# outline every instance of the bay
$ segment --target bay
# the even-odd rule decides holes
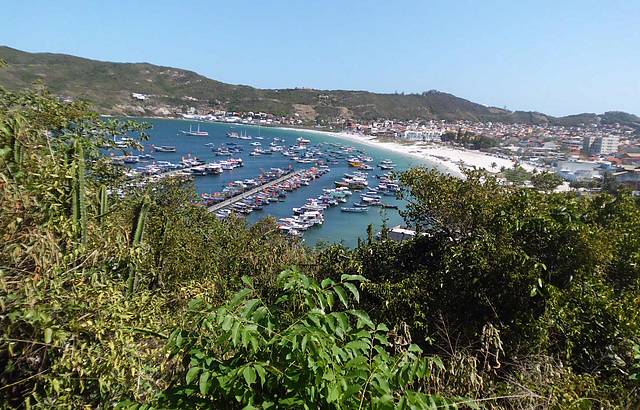
[[[214,144],[214,149],[229,142],[234,142],[244,147],[244,151],[231,157],[244,159],[244,166],[218,175],[195,176],[195,185],[198,193],[210,193],[221,190],[232,181],[254,178],[270,168],[295,169],[309,168],[313,164],[300,164],[277,152],[272,155],[250,156],[253,142],[260,142],[263,148],[268,148],[274,137],[285,139],[278,144],[286,146],[295,144],[297,138],[302,137],[311,141],[310,145],[333,143],[358,148],[374,159],[370,164],[377,169],[368,172],[370,186],[377,186],[375,175],[384,173],[376,165],[384,159],[392,160],[396,165],[396,170],[401,171],[416,166],[431,168],[436,167],[433,163],[410,156],[342,139],[331,135],[298,129],[287,129],[247,125],[150,118],[134,118],[133,120],[151,124],[149,140],[144,142],[145,152],[152,155],[155,161],[163,160],[177,163],[185,156],[194,156],[207,162],[214,162],[229,158],[216,156],[211,147],[204,144]],[[371,207],[367,213],[342,213],[339,206],[326,209],[324,224],[307,230],[303,236],[305,243],[312,246],[321,242],[332,243],[338,242],[350,247],[356,246],[358,238],[365,238],[368,225],[372,223],[378,232],[384,224],[389,227],[402,224],[403,220],[398,211],[394,209]],[[345,160],[340,160],[338,165],[331,164],[329,173],[288,195],[286,201],[268,205],[262,211],[255,211],[246,217],[249,224],[269,216],[280,218],[292,216],[292,208],[302,206],[310,198],[319,196],[323,189],[335,187],[334,181],[338,181],[347,173],[354,171]],[[189,130],[189,125],[208,132],[208,136],[188,136],[179,131]],[[154,152],[152,145],[171,145],[176,147],[176,153]],[[244,133],[254,138],[250,140],[231,139],[226,135],[231,132]],[[404,204],[395,198],[384,196],[382,202],[398,205],[401,210]],[[342,206],[350,206],[361,197],[355,191],[350,201]]]

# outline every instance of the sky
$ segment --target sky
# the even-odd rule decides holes
[[[235,1],[37,0],[19,1],[1,0],[0,44],[31,52],[42,51],[71,54],[104,61],[143,62],[189,69],[219,81],[268,88],[308,87],[322,89],[354,89],[378,92],[419,92],[435,89],[484,104],[514,110],[538,111],[553,115],[620,110],[640,115],[640,0],[509,0],[413,0],[362,1],[358,0]]]

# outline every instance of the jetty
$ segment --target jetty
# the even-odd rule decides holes
[[[256,194],[260,192],[266,188],[279,184],[295,177],[302,175],[309,170],[303,169],[301,170],[289,172],[276,179],[255,187],[249,190],[237,195],[218,203],[208,207],[208,212],[215,212],[230,206],[239,201]]]

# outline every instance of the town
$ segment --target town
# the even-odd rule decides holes
[[[214,111],[206,112],[191,107],[176,116],[184,119],[253,125],[316,129],[331,132],[358,135],[374,140],[422,146],[446,146],[455,148],[480,151],[496,157],[512,160],[514,169],[525,164],[531,169],[552,172],[562,177],[569,187],[584,190],[597,190],[600,182],[607,178],[627,187],[635,193],[640,193],[640,128],[617,124],[583,124],[579,126],[512,124],[483,122],[431,120],[416,119],[408,121],[385,119],[367,122],[344,118],[312,121],[305,120],[297,113],[290,116],[279,116],[271,113]],[[132,94],[132,98],[141,99],[146,97],[141,94]]]

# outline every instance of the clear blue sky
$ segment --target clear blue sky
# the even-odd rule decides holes
[[[449,92],[480,103],[513,109],[534,110],[559,115],[582,112],[621,110],[640,114],[640,0],[526,0],[358,1],[354,0],[226,1],[23,0],[6,2],[1,6],[0,43],[23,50],[59,52],[108,61],[144,62],[190,69],[218,80],[267,88],[308,87],[327,89],[361,89],[382,92],[417,92],[433,89]]]

